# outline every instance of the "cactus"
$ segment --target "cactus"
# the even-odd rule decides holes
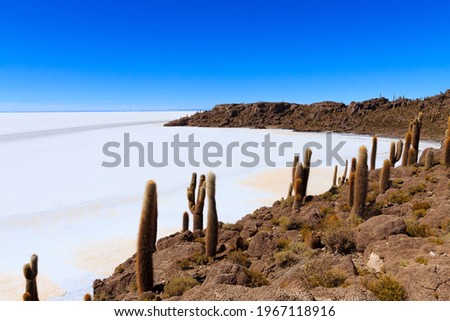
[[[193,171],[190,185],[187,189],[188,207],[193,216],[193,230],[203,230],[203,212],[205,196],[205,175],[201,175],[199,181],[197,198],[195,197],[197,174]]]
[[[309,178],[311,161],[312,154],[312,150],[308,147],[304,152],[304,158],[302,176],[301,175],[302,182],[300,190],[300,194],[302,198],[303,199],[307,194],[307,186]]]
[[[446,137],[443,144],[443,162],[444,166],[449,167],[450,167],[450,137]]]
[[[196,203],[195,210],[193,218],[193,230],[203,230],[203,212],[205,197],[205,187],[206,183],[204,182],[200,188],[199,186],[199,189],[198,198]]]
[[[403,149],[402,161],[401,166],[407,166],[408,164],[409,156],[409,152],[411,145],[411,140],[412,136],[410,131],[409,130],[405,136],[405,143]]]
[[[354,218],[360,217],[364,216],[366,197],[367,197],[368,181],[367,150],[365,146],[361,146],[359,152],[358,160],[355,175],[354,199],[353,203],[352,212]]]
[[[338,166],[336,165],[334,169],[333,179],[332,186],[332,187],[336,187],[337,185],[337,178]]]
[[[344,171],[344,172],[341,178],[340,179],[339,186],[341,186],[345,184],[347,178],[345,177],[347,177],[348,165],[348,161],[347,159],[345,164]]]
[[[218,219],[216,207],[215,193],[216,179],[215,175],[211,171],[208,175],[206,184],[208,201],[208,217],[206,235],[206,255],[209,257],[214,258],[216,254],[216,250],[218,242]]]
[[[400,139],[397,143],[391,142],[390,149],[390,153],[389,160],[391,164],[392,167],[395,167],[395,165],[400,159],[402,154],[403,146],[403,141],[401,140]]]
[[[392,165],[390,161],[386,159],[383,164],[383,166],[380,175],[379,185],[379,189],[381,194],[385,193],[388,188],[389,188],[390,182],[390,170],[393,165]]]
[[[434,161],[434,152],[431,148],[426,154],[425,161],[425,169],[428,170],[433,167]]]
[[[411,147],[409,151],[408,158],[408,166],[415,164],[417,159],[417,150],[414,149],[414,147]]]
[[[291,181],[289,184],[289,185],[287,197],[288,198],[292,196],[293,189],[293,185]]]
[[[416,118],[413,123],[412,132],[411,144],[413,149],[416,151],[419,151],[420,132],[422,124],[418,118]],[[418,154],[417,152],[412,155],[413,157],[414,158],[410,161],[410,164],[416,164],[417,162]]]
[[[33,254],[30,259],[30,263],[25,264],[23,268],[23,273],[26,280],[26,287],[25,292],[21,298],[25,301],[39,301],[37,286],[37,282],[36,280],[38,273],[38,256],[35,254]]]
[[[302,184],[302,177],[303,167],[302,163],[298,163],[296,167],[295,173],[294,190],[294,196],[293,209],[295,210],[299,210],[301,206],[303,200],[303,196],[300,193],[301,188]]]
[[[190,185],[187,190],[188,206],[188,207],[192,214],[194,214],[195,208],[195,192],[197,179],[197,175],[194,171],[192,174]]]
[[[147,184],[141,214],[138,238],[136,258],[136,276],[137,290],[139,294],[145,292],[153,290],[153,260],[152,256],[154,252],[157,228],[156,229],[157,221],[157,189],[155,181],[148,181]]]
[[[374,136],[372,138],[372,146],[371,155],[370,170],[374,170],[376,166],[376,162],[377,146],[377,138],[378,137]]]
[[[189,228],[189,214],[186,212],[183,213],[182,224],[182,232],[184,232],[188,230]]]
[[[294,159],[292,169],[292,183],[294,186],[295,180],[295,174],[296,168],[298,164],[299,160],[299,156],[298,155],[294,155]]]
[[[352,158],[351,163],[350,173],[349,178],[349,186],[348,203],[349,207],[352,207],[354,202],[354,193],[355,179],[355,175],[357,163],[356,158]]]
[[[86,301],[92,301],[92,298],[90,294],[88,293],[84,295],[83,300]]]

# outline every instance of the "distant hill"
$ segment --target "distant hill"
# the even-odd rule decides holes
[[[409,121],[415,117],[419,111],[424,111],[424,127],[422,133],[422,139],[440,140],[445,132],[447,124],[447,118],[450,114],[450,89],[444,93],[423,99],[410,99],[402,98],[392,101],[385,98],[378,98],[360,102],[352,102],[348,104],[333,102],[321,102],[310,104],[301,104],[282,102],[262,102],[246,104],[223,104],[215,106],[212,110],[201,112],[169,122],[166,126],[232,127],[269,128],[281,128],[299,131],[315,131],[319,132],[328,131],[398,137],[403,137]]]

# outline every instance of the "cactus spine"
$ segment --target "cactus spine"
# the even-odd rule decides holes
[[[182,232],[184,232],[188,230],[189,228],[189,214],[186,212],[183,213],[182,224]]]
[[[410,131],[409,130],[405,136],[405,142],[403,150],[402,161],[401,166],[407,166],[408,164],[409,156],[409,152],[411,145],[411,138],[412,136]]]
[[[216,254],[216,250],[218,242],[218,217],[216,207],[215,193],[216,179],[215,175],[211,171],[208,175],[206,184],[208,201],[208,217],[206,235],[206,253],[208,257],[214,258]]]
[[[354,217],[362,217],[364,216],[366,197],[367,197],[368,181],[367,151],[366,146],[361,146],[359,152],[358,160],[355,175],[354,199],[353,203],[352,212]]]
[[[136,276],[137,290],[139,294],[148,291],[152,291],[153,287],[153,260],[152,256],[154,252],[157,228],[156,229],[157,221],[157,189],[155,181],[148,181],[147,184],[141,214],[137,246],[136,265]]]
[[[24,276],[26,280],[26,287],[25,292],[22,297],[23,301],[39,301],[37,286],[37,282],[36,280],[38,273],[38,256],[35,254],[33,254],[30,259],[30,263],[24,264],[23,270]]]
[[[373,136],[372,140],[372,144],[371,157],[370,170],[374,170],[376,166],[376,162],[377,146],[377,137],[375,136]]]
[[[379,185],[379,189],[381,194],[385,193],[388,188],[389,188],[390,182],[390,170],[392,166],[391,162],[390,161],[386,159],[383,164],[383,166],[380,175]]]
[[[443,146],[443,162],[444,166],[449,167],[450,167],[450,137],[446,137],[448,138],[445,138]]]
[[[425,160],[425,169],[428,170],[433,167],[434,161],[434,151],[431,149],[427,152]]]
[[[348,203],[349,207],[352,207],[354,202],[354,195],[355,177],[356,167],[357,163],[356,158],[352,158],[351,163],[350,173],[349,178],[349,186]]]

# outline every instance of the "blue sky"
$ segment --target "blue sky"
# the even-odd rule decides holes
[[[392,99],[394,95],[415,98],[433,95],[450,88],[450,4],[446,1],[318,0],[302,1],[285,0],[269,1],[220,0],[200,1],[135,1],[71,1],[12,1],[0,1],[0,111],[86,110],[207,109],[218,103],[268,101],[311,102],[329,100],[348,102],[382,96]]]

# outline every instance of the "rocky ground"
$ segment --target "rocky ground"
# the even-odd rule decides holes
[[[348,185],[331,188],[329,192],[316,196],[309,196],[299,211],[292,210],[292,197],[276,201],[272,207],[262,207],[234,223],[220,223],[218,254],[214,261],[204,256],[204,231],[177,233],[159,240],[154,255],[155,291],[137,295],[135,277],[135,256],[117,267],[113,275],[103,280],[96,280],[94,284],[94,300],[379,300],[450,300],[450,170],[439,163],[441,151],[435,150],[436,164],[427,171],[423,165],[423,159],[416,165],[392,169],[390,187],[384,194],[379,194],[378,185],[380,169],[369,172],[369,190],[366,207],[366,217],[357,221],[351,218],[348,202]],[[218,208],[219,217],[226,217],[226,209]],[[333,114],[335,108],[350,108],[333,106],[330,110]]]
[[[353,102],[348,105],[335,102],[321,102],[308,105],[283,102],[279,103],[272,103],[262,102],[250,104],[225,104],[215,106],[212,110],[197,113],[191,116],[168,122],[166,126],[232,127],[275,128],[292,129],[298,131],[328,131],[398,137],[403,137],[404,129],[408,127],[409,121],[415,117],[419,111],[423,110],[425,127],[422,132],[422,139],[440,140],[447,126],[447,118],[450,113],[450,89],[444,93],[423,99],[412,100],[403,98],[392,101],[385,98],[379,98],[361,102]]]

